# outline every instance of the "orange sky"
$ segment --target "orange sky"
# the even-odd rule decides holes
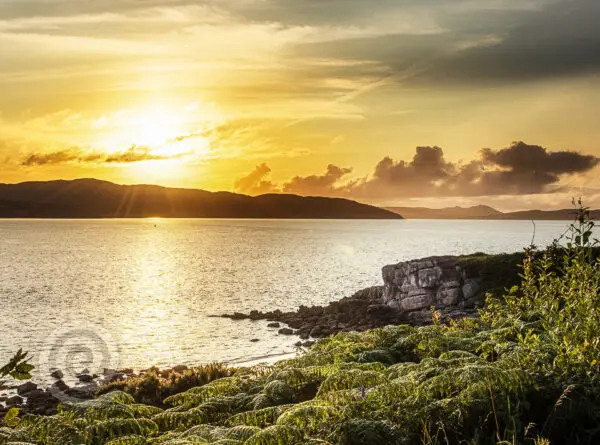
[[[441,3],[428,0],[215,0],[81,1],[4,0],[0,6],[0,182],[92,177],[123,183],[155,183],[163,185],[246,192],[285,191],[306,194],[332,194],[380,204],[444,206],[486,203],[505,209],[532,207],[568,207],[572,194],[583,194],[592,205],[600,205],[600,183],[595,155],[600,157],[598,115],[600,100],[600,31],[592,18],[600,13],[599,2],[559,0],[450,0]],[[443,156],[424,168],[412,162],[418,146],[443,148]],[[515,141],[526,141],[514,165],[499,156],[483,158],[483,147],[498,153]],[[550,153],[572,151],[591,157],[572,160],[568,167],[558,168],[562,158]],[[529,156],[538,145],[547,149],[542,158]],[[509,171],[507,175],[488,176],[489,171]],[[380,170],[388,156],[392,161],[385,172]]]

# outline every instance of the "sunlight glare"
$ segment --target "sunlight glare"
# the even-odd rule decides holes
[[[157,108],[142,111],[134,116],[131,129],[139,145],[155,146],[163,144],[170,139],[175,138],[183,132],[182,123],[182,119],[174,113],[166,109]]]

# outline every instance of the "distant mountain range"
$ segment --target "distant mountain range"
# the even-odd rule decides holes
[[[314,197],[302,197],[294,195],[270,194],[254,197],[226,192],[209,192],[204,190],[169,188],[151,185],[138,185],[126,186],[93,179],[81,179],[70,181],[27,182],[18,184],[0,184],[0,218],[133,218],[156,217],[205,218],[287,218],[310,219],[403,219],[400,215],[384,209],[345,199]]]
[[[573,209],[567,209],[547,211],[539,210],[530,210],[514,212],[502,212],[488,206],[482,205],[470,207],[453,207],[437,209],[433,209],[421,207],[386,207],[386,209],[399,214],[408,219],[478,219],[501,220],[572,220],[574,217]],[[600,210],[593,210],[591,213],[592,218],[596,219],[600,218]]]

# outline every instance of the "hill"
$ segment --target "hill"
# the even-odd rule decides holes
[[[497,220],[572,220],[574,216],[574,209],[566,209],[545,211],[541,210],[530,210],[514,212],[502,212],[488,206],[482,205],[470,207],[454,207],[435,209],[420,207],[387,207],[386,209],[399,214],[408,219],[474,219]],[[594,219],[600,219],[600,210],[593,210],[590,216]]]
[[[501,212],[488,206],[480,205],[478,206],[470,207],[466,208],[462,207],[453,207],[437,209],[434,209],[422,207],[390,207],[386,209],[402,215],[405,219],[485,219],[494,217],[502,214]]]
[[[271,194],[254,197],[226,192],[209,192],[204,190],[169,188],[151,185],[134,185],[128,186],[92,179],[82,179],[70,181],[27,182],[18,184],[0,184],[0,218],[132,218],[155,217],[200,218],[288,218],[311,219],[401,219],[402,217],[387,210],[344,199]]]

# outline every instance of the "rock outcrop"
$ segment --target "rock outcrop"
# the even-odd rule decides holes
[[[382,299],[384,304],[397,311],[403,313],[408,322],[421,323],[431,320],[431,309],[433,308],[445,316],[454,318],[473,314],[478,307],[482,307],[484,302],[484,294],[482,286],[483,278],[479,272],[468,268],[462,265],[457,257],[433,257],[385,266],[382,272],[384,282]]]
[[[523,254],[488,255],[480,253],[468,256],[454,256],[434,257],[404,262],[383,267],[383,285],[361,290],[352,296],[333,302],[326,306],[301,307],[295,312],[283,312],[278,310],[267,312],[252,311],[248,314],[238,313],[222,315],[233,320],[268,320],[274,329],[277,323],[285,323],[290,329],[279,329],[281,334],[296,334],[303,339],[323,337],[340,332],[361,331],[396,324],[407,323],[417,325],[432,323],[432,308],[439,312],[443,320],[477,315],[477,309],[483,306],[487,292],[499,293],[519,282],[518,265],[522,263]]]

